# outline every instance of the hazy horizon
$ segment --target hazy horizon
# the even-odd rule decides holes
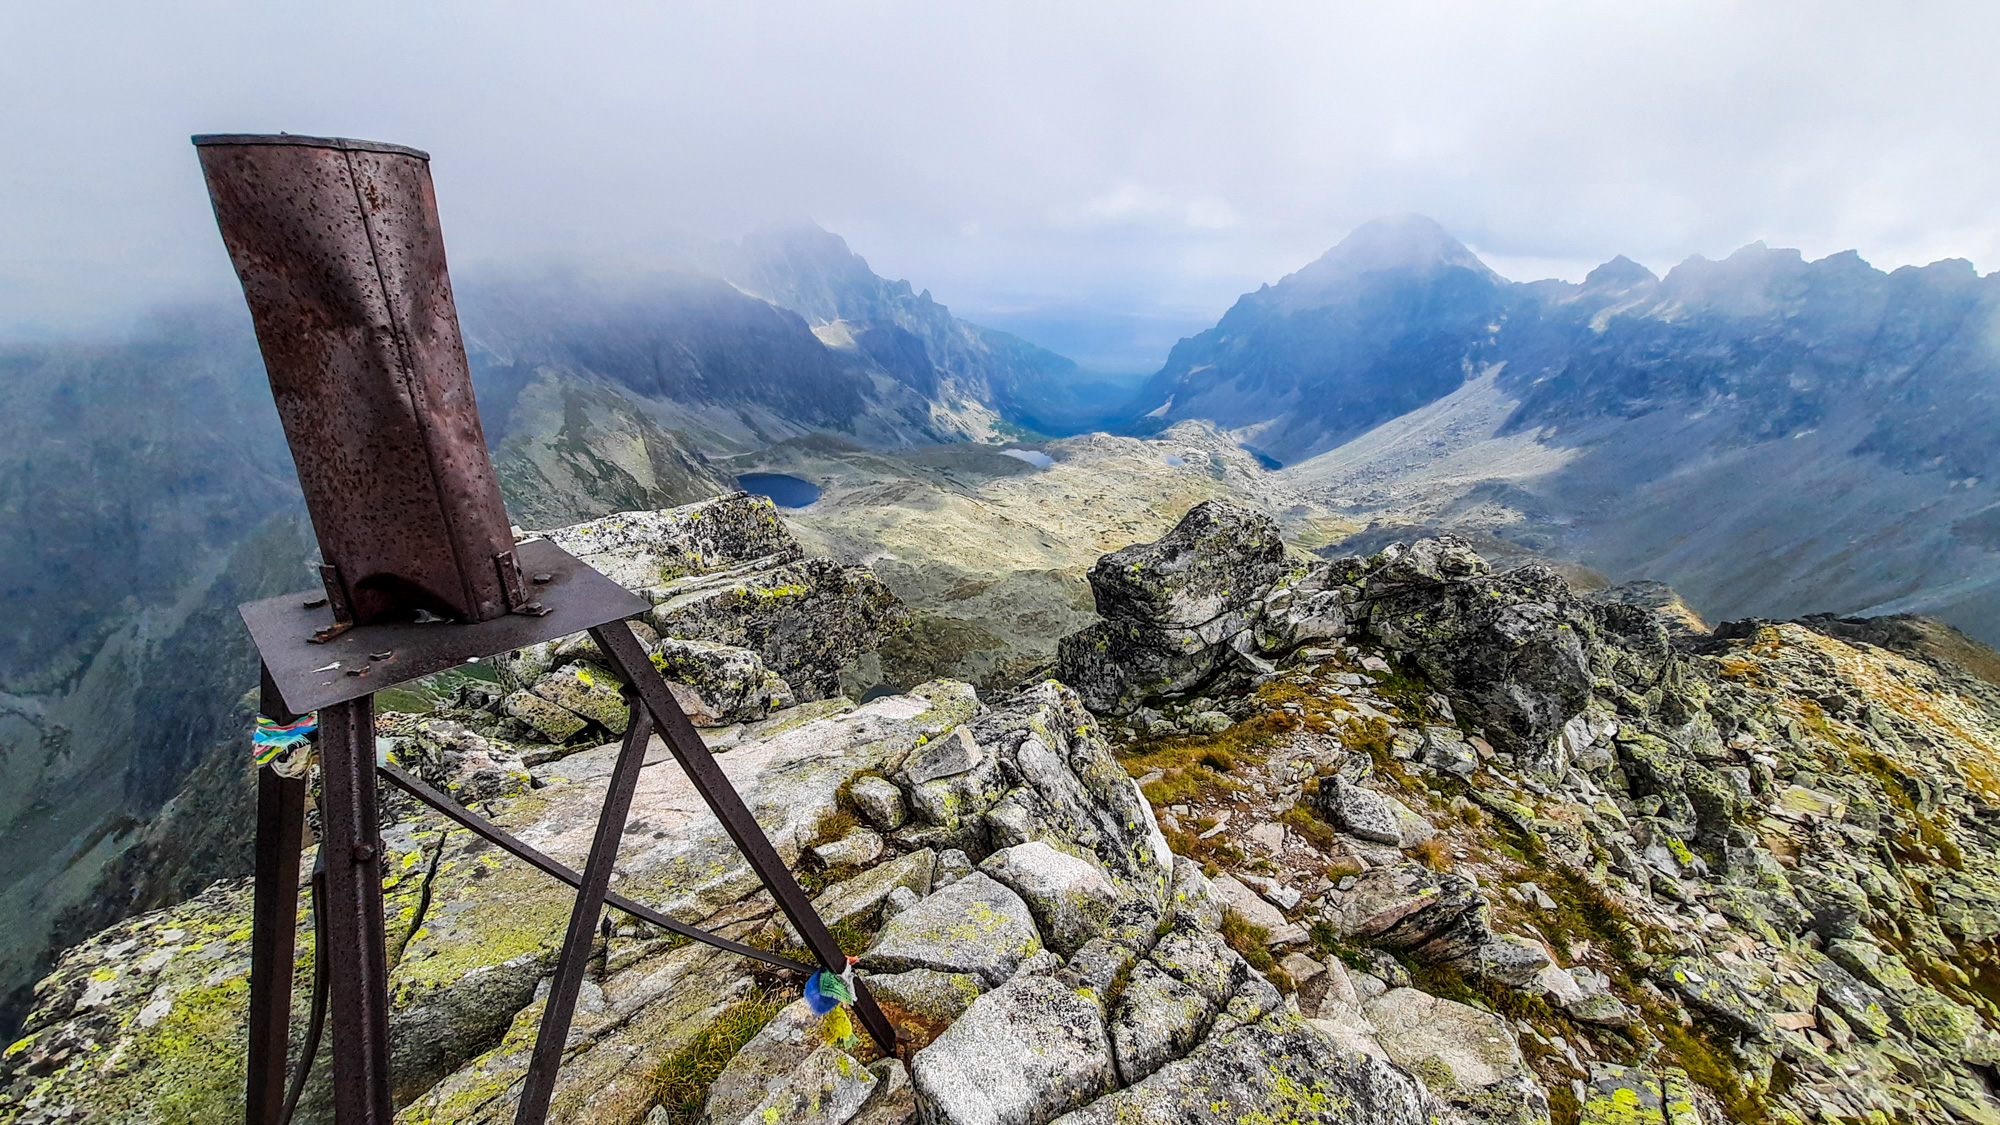
[[[1410,210],[1434,217],[1510,280],[1573,279],[1621,252],[1660,273],[1695,253],[1717,259],[1757,239],[1817,258],[1852,248],[1884,270],[1949,257],[2000,261],[2000,224],[1988,197],[2000,111],[1979,87],[1998,12],[1965,4],[1887,13],[1865,5],[1537,5],[1530,13],[1461,4],[1404,12],[1299,5],[1224,11],[1195,6],[1022,4],[945,11],[905,4],[672,10],[631,4],[553,16],[524,5],[345,6],[337,12],[214,3],[165,9],[134,4],[0,12],[12,57],[0,84],[19,111],[0,121],[10,156],[0,189],[12,236],[0,244],[0,337],[104,336],[160,305],[235,296],[187,136],[200,131],[284,131],[386,139],[430,150],[455,272],[468,280],[558,262],[610,272],[657,266],[689,242],[732,238],[763,225],[813,221],[846,238],[879,274],[928,289],[959,316],[1028,338],[1102,372],[1153,371],[1176,339],[1210,326],[1237,297],[1306,264],[1364,220]]]

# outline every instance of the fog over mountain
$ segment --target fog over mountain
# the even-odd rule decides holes
[[[861,245],[884,276],[918,279],[962,317],[1045,345],[1096,371],[1152,372],[1175,340],[1211,324],[1229,301],[1375,216],[1411,209],[1437,218],[1508,278],[1581,277],[1621,251],[1659,272],[1696,250],[1716,257],[1758,238],[1818,257],[1854,246],[1879,265],[1920,264],[1953,254],[2000,261],[2000,224],[1990,206],[2000,108],[1984,85],[1997,14],[1986,4],[1541,4],[1528,13],[1487,5],[999,4],[966,9],[884,0],[833,10],[764,1],[715,6],[611,1],[580,10],[448,0],[419,9],[367,0],[322,10],[209,0],[167,7],[118,0],[93,6],[15,4],[0,12],[0,99],[21,111],[0,116],[8,164],[0,194],[10,233],[0,251],[0,333],[107,335],[156,303],[234,294],[186,136],[211,130],[365,136],[431,150],[453,264],[511,270],[544,260],[616,269],[652,269],[676,247],[809,218]]]
[[[0,1016],[18,1008],[52,928],[61,943],[132,910],[175,900],[242,862],[250,821],[237,757],[257,665],[233,611],[236,603],[311,585],[312,540],[246,313],[232,303],[189,306],[135,326],[126,340],[0,347],[0,541],[10,545],[0,563],[0,779],[0,912],[31,920],[0,937]],[[1093,398],[1091,378],[1062,356],[954,317],[927,292],[879,277],[834,234],[809,226],[685,250],[669,269],[613,281],[552,272],[466,278],[458,293],[483,421],[512,517],[528,527],[549,527],[608,512],[671,506],[735,490],[734,476],[711,460],[817,432],[882,450],[996,438],[1024,423],[1071,432],[1126,395],[1122,387]],[[181,815],[149,823],[179,793]]]
[[[1640,576],[1670,582],[1711,618],[1931,611],[1987,639],[2000,639],[2000,556],[1994,553],[2000,413],[2000,281],[1961,258],[1881,272],[1850,251],[1808,263],[1798,251],[1750,244],[1718,262],[1695,256],[1659,277],[1621,255],[1592,271],[1582,283],[1504,281],[1432,220],[1404,215],[1367,224],[1308,266],[1241,298],[1214,328],[1182,341],[1132,409],[1143,432],[1189,418],[1215,421],[1288,466],[1284,475],[1358,518],[1381,522],[1379,537],[1439,525],[1497,535],[1530,550],[1589,563],[1619,581]]]

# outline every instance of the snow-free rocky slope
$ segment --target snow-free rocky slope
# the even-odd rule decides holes
[[[629,514],[557,532],[655,604],[643,624],[726,769],[912,1041],[904,1059],[877,1059],[841,1020],[811,1017],[790,980],[617,918],[586,985],[553,1116],[571,1122],[1499,1122],[2000,1121],[1989,1079],[2000,1057],[1993,943],[2000,930],[1999,688],[1937,650],[1985,660],[1978,647],[1913,621],[1744,622],[1705,632],[1654,590],[1581,597],[1541,566],[1494,574],[1464,543],[1442,538],[1315,564],[1289,558],[1263,516],[1208,502],[1160,539],[1106,555],[1089,576],[1102,621],[1064,643],[1055,679],[986,698],[947,680],[857,705],[827,693],[840,668],[899,627],[897,606],[864,569],[806,559],[763,503],[736,499],[667,512]],[[227,880],[180,906],[119,923],[71,951],[41,985],[26,1035],[0,1055],[0,1121],[224,1121],[238,1110],[249,887]],[[407,802],[391,801],[386,836],[398,1120],[469,1123],[510,1117],[569,893]],[[580,861],[615,748],[606,676],[580,638],[517,656],[500,685],[386,724],[397,758],[561,860]],[[660,748],[646,766],[621,857],[619,890],[748,941],[788,945],[786,927]],[[323,1070],[303,1112],[326,1119]]]
[[[1616,579],[1668,581],[1708,618],[1919,612],[1938,616],[1994,644],[2000,637],[2000,332],[2000,278],[1957,258],[1883,273],[1849,252],[1807,263],[1797,251],[1750,244],[1718,262],[1694,256],[1660,277],[1620,256],[1577,283],[1508,283],[1430,219],[1405,216],[1366,224],[1316,262],[1239,300],[1213,328],[1179,343],[1132,410],[1141,432],[1204,419],[1284,463],[1289,484],[1360,522],[1382,525],[1361,549],[1442,529],[1497,536],[1527,550],[1584,563]]]
[[[0,913],[20,922],[0,929],[0,1035],[15,1026],[52,951],[128,914],[186,897],[220,874],[248,870],[248,791],[236,766],[256,662],[233,606],[311,583],[312,541],[247,319],[240,304],[162,314],[117,343],[0,346],[0,545],[0,866]],[[617,511],[664,508],[734,491],[734,479],[709,460],[808,433],[831,433],[882,448],[905,448],[990,434],[1022,403],[1042,402],[1074,382],[1074,364],[1022,341],[959,320],[927,294],[878,277],[835,236],[813,229],[763,235],[738,245],[692,248],[675,257],[681,268],[613,284],[578,276],[461,277],[459,297],[486,437],[515,523],[545,528]]]

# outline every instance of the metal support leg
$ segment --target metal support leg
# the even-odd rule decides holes
[[[546,1004],[516,1117],[516,1125],[543,1125],[584,976],[653,725],[645,708],[633,700],[621,750],[611,778],[569,923],[551,992]]]
[[[335,1117],[337,1125],[391,1125],[393,1118],[387,1036],[387,966],[382,886],[382,847],[379,835],[372,697],[363,698],[319,709],[322,774],[328,948],[318,954],[330,958]]]
[[[287,1054],[295,951],[302,836],[307,785],[304,778],[284,778],[269,766],[259,768],[251,959],[246,1125],[276,1125],[281,1119],[287,1084]]]
[[[691,723],[682,712],[628,624],[619,621],[589,629],[591,637],[649,709],[669,749],[776,902],[823,967],[839,972],[847,969],[847,958]],[[866,1029],[886,1054],[897,1053],[896,1032],[864,986],[857,989],[854,1007]]]
[[[393,764],[378,766],[381,775],[433,809],[501,849],[574,888],[583,887],[583,876],[535,849]],[[816,967],[691,926],[616,892],[606,892],[605,904],[672,933],[779,968],[810,975]]]

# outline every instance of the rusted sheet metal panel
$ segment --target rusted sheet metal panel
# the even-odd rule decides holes
[[[356,624],[404,616],[419,608],[462,622],[486,621],[510,612],[509,585],[519,591],[518,577],[500,573],[514,544],[476,409],[447,269],[427,155],[412,148],[333,138],[214,135],[194,137],[224,242],[239,275],[324,559],[338,573],[328,578],[335,607],[345,601]]]

